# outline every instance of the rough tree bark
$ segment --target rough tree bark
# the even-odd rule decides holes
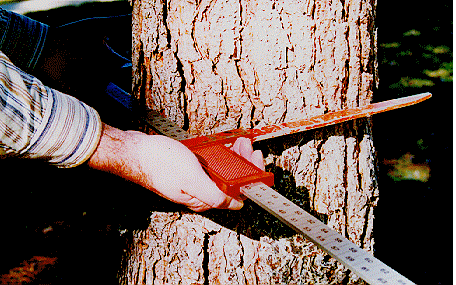
[[[349,107],[360,106],[370,103],[377,79],[375,10],[376,0],[333,1],[215,0],[190,1],[186,0],[133,0],[133,93],[151,108],[159,111],[192,133],[201,135],[237,128],[252,128],[285,121],[291,121]],[[180,212],[157,212],[152,215],[149,229],[135,232],[130,251],[126,255],[119,275],[121,284],[350,284],[359,282],[355,276],[300,235],[274,239],[266,236],[255,238],[255,226],[240,234],[237,226],[227,228],[199,214]],[[303,199],[295,201],[367,251],[373,251],[373,211],[378,199],[375,171],[375,158],[371,132],[371,119],[358,120],[319,130],[273,140],[261,144],[270,168],[280,170],[293,178],[293,192],[300,193]],[[250,223],[245,216],[241,222]]]

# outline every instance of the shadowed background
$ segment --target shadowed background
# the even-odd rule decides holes
[[[424,92],[434,93],[431,99],[415,106],[375,116],[373,132],[378,161],[378,176],[380,195],[374,226],[376,256],[390,266],[419,284],[451,284],[452,270],[452,253],[448,253],[452,247],[452,61],[452,2],[419,3],[412,1],[379,0],[377,15],[379,50],[378,56],[380,84],[374,96],[376,102]],[[128,232],[147,226],[150,212],[162,209],[183,210],[141,188],[111,176],[82,167],[77,169],[59,170],[34,161],[0,161],[1,176],[13,182],[13,186],[4,182],[0,195],[2,244],[1,249],[0,280],[4,283],[14,277],[26,276],[31,284],[116,283],[116,272],[119,267],[120,257],[128,241]],[[51,25],[59,25],[87,17],[120,15],[130,11],[128,0],[102,3],[90,3],[27,14],[32,18]],[[272,217],[254,208],[249,208],[249,219],[256,219],[260,221],[253,236],[267,235],[274,238],[290,235],[290,231]],[[109,38],[114,48],[123,55],[130,56],[131,38],[127,26],[126,31],[117,31]],[[34,267],[36,273],[40,263],[44,269],[40,274],[25,274],[24,269]],[[413,267],[406,261],[413,260]],[[285,172],[282,180],[288,179]],[[120,189],[129,189],[127,194]],[[34,256],[46,258],[37,260]]]

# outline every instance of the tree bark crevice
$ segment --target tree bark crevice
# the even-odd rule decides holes
[[[138,98],[146,98],[147,107],[157,110],[196,136],[238,128],[253,128],[284,121],[289,122],[349,107],[361,106],[370,103],[378,78],[377,73],[375,12],[376,0],[330,1],[278,1],[270,0],[250,1],[228,0],[189,1],[135,0],[133,4],[133,94]],[[264,237],[256,240],[222,226],[224,218],[232,228],[248,229],[247,232],[274,232],[269,229],[256,228],[256,222],[243,217],[237,223],[221,212],[217,224],[198,214],[182,213],[179,219],[176,213],[152,213],[147,250],[141,246],[139,230],[125,261],[123,284],[131,284],[135,280],[168,284],[316,284],[355,284],[359,279],[300,235],[275,239]],[[369,251],[373,251],[373,210],[379,197],[375,174],[375,150],[372,143],[372,120],[365,119],[259,143],[266,154],[268,168],[275,169],[287,177],[278,177],[276,189],[294,197],[297,204],[303,205],[334,229]],[[132,270],[144,267],[148,270]]]
[[[204,276],[204,284],[210,284],[209,279],[210,274],[209,267],[210,256],[209,247],[209,242],[212,235],[214,235],[218,233],[217,231],[211,231],[204,234],[203,249],[203,255],[202,268]]]

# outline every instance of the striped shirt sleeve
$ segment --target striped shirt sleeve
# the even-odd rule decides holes
[[[27,72],[31,72],[34,68],[42,52],[48,32],[49,26],[25,16],[8,11],[4,9],[0,8],[0,50],[9,57],[10,60],[15,63],[16,66]]]
[[[24,72],[13,64],[4,53],[0,52],[0,156],[17,156],[27,158],[43,159],[56,166],[65,168],[80,165],[90,158],[97,146],[101,135],[102,124],[98,113],[92,108],[75,98],[45,86],[36,78]]]

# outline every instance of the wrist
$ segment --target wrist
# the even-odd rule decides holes
[[[148,154],[138,152],[144,139],[148,135],[135,131],[123,131],[105,124],[103,124],[102,134],[97,148],[88,163],[89,167],[116,175],[150,189],[151,185],[144,176],[147,176],[141,166],[141,157]],[[157,147],[155,145],[149,144],[152,149]]]
[[[103,123],[101,137],[98,145],[95,151],[89,160],[88,165],[93,168],[118,175],[124,173],[127,162],[127,156],[124,151],[127,149],[128,135],[126,132]]]

